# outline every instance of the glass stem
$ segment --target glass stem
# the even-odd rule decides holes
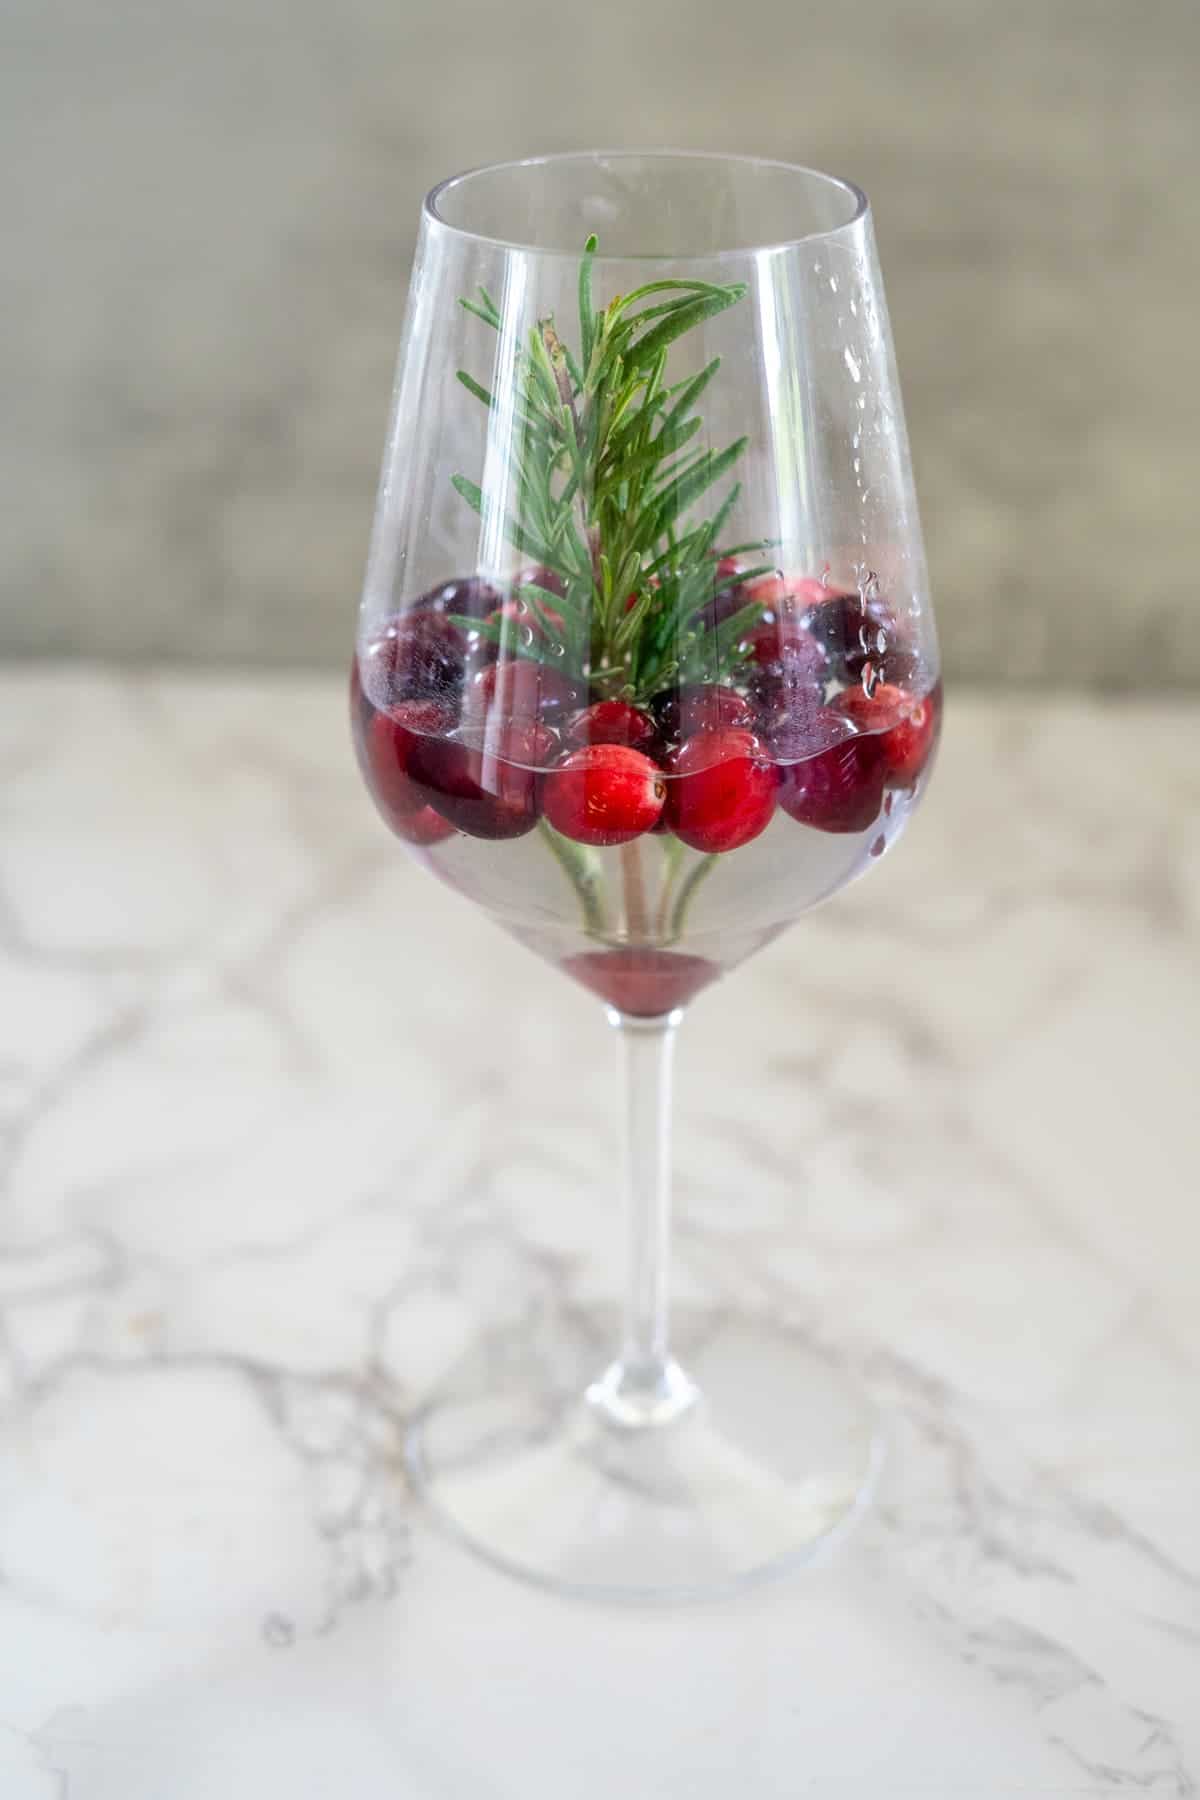
[[[589,1392],[589,1399],[619,1425],[636,1427],[666,1423],[694,1401],[695,1389],[669,1353],[670,1132],[672,1064],[676,1032],[682,1017],[681,1009],[655,1018],[637,1018],[609,1009],[609,1017],[619,1036],[624,1092],[624,1177],[629,1263],[622,1349],[618,1358]]]

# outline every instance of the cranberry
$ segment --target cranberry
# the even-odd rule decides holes
[[[797,821],[831,833],[862,832],[875,823],[882,807],[886,765],[876,736],[854,736],[800,761],[782,765],[779,774],[779,801],[784,810]]]
[[[731,581],[719,582],[715,592],[698,610],[694,617],[706,631],[714,631],[727,620],[746,607],[750,598],[746,589],[735,577]]]
[[[652,828],[663,811],[665,784],[661,771],[646,755],[625,745],[594,744],[571,752],[545,779],[543,806],[547,821],[564,836],[589,845],[610,846],[629,842]]]
[[[464,639],[450,620],[436,614],[410,611],[392,618],[367,644],[362,660],[362,683],[373,705],[383,708],[413,698],[433,697],[452,698],[462,683],[464,670]]]
[[[942,717],[942,688],[940,680],[930,692],[912,706],[907,715],[886,734],[885,747],[889,768],[889,781],[898,786],[912,786],[929,766],[940,736]]]
[[[413,608],[441,614],[457,614],[473,618],[483,619],[501,603],[503,597],[496,587],[480,576],[449,580],[430,590],[413,603]]]
[[[683,843],[703,852],[723,852],[738,848],[760,834],[769,823],[775,808],[777,773],[760,739],[753,732],[733,726],[697,733],[670,755],[666,767],[673,778],[668,784],[666,808],[672,830]]]
[[[832,672],[858,683],[869,667],[889,682],[909,685],[917,673],[918,660],[911,644],[903,637],[893,612],[881,599],[872,596],[864,600],[858,594],[828,593],[803,613],[800,623],[823,648]]]
[[[650,710],[664,738],[673,743],[701,731],[753,725],[756,711],[747,698],[730,687],[716,684],[691,683],[660,692],[650,703]]]
[[[940,727],[941,711],[941,688],[940,683],[925,697],[916,697],[894,684],[879,683],[869,695],[860,687],[842,692],[833,703],[834,708],[852,721],[859,731],[879,733],[882,752],[887,766],[887,779],[890,784],[902,787],[913,786],[930,759]]]
[[[407,776],[420,794],[441,816],[467,835],[488,839],[505,839],[521,836],[534,828],[539,815],[544,766],[558,749],[558,738],[548,728],[529,722],[512,721],[484,726],[463,726],[450,736],[420,738],[410,748]]]
[[[450,714],[435,701],[407,701],[385,711],[371,711],[359,739],[361,761],[365,775],[379,809],[393,827],[418,812],[425,799],[410,779],[408,771],[414,748],[430,733],[437,734],[448,729],[451,722]]]
[[[529,659],[503,658],[477,671],[469,685],[469,704],[472,714],[478,716],[494,710],[501,718],[528,722],[540,717],[553,720],[578,708],[585,697],[581,685],[554,668]]]
[[[657,737],[655,722],[648,714],[622,700],[600,700],[575,715],[567,724],[566,735],[569,744],[580,747],[595,744],[623,745],[650,753]]]
[[[722,972],[717,965],[697,955],[633,947],[580,953],[568,959],[562,966],[568,973],[618,1011],[636,1017],[660,1017],[683,1005]]]
[[[763,719],[796,707],[806,712],[823,700],[824,655],[811,639],[787,639],[777,646],[778,654],[768,661],[753,668],[746,682],[747,695]]]

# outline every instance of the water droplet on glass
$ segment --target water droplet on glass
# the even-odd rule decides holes
[[[852,378],[856,383],[861,381],[861,367],[848,345],[843,350],[843,358],[846,366]]]
[[[861,681],[863,689],[868,699],[873,698],[881,680],[880,673],[873,662],[869,660],[863,666]]]
[[[857,304],[855,300],[851,297],[850,304],[850,309],[853,316],[857,318],[858,314]]]
[[[520,633],[521,642],[527,647],[532,647],[535,635],[531,627],[527,626],[522,626]]]
[[[880,857],[885,851],[887,847],[887,840],[885,835],[881,834],[873,841],[869,849],[869,855],[874,858]]]
[[[836,294],[839,286],[837,278],[835,275],[831,275],[829,279],[829,286],[832,292]]]
[[[882,657],[886,652],[888,645],[886,632],[881,626],[876,636],[875,645],[877,653]]]
[[[856,403],[859,410],[865,410],[865,395],[859,394],[857,397]]]

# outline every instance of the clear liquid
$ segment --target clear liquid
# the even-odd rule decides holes
[[[800,824],[779,808],[762,835],[735,851],[707,856],[664,834],[648,834],[627,845],[609,848],[567,847],[567,853],[583,859],[589,877],[587,905],[549,843],[545,822],[526,837],[499,843],[457,836],[421,852],[441,879],[477,904],[512,935],[623,1010],[644,1015],[669,1011],[773,938],[803,912],[825,900],[862,873],[897,840],[914,806],[915,792],[885,794],[881,813],[866,831],[835,834]]]

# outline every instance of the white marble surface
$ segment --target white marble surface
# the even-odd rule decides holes
[[[929,805],[894,859],[697,1004],[681,1043],[679,1287],[802,1318],[818,1344],[858,1371],[891,1415],[894,1448],[877,1509],[832,1563],[736,1601],[679,1614],[568,1604],[509,1583],[438,1539],[410,1508],[396,1470],[404,1412],[497,1308],[610,1298],[619,1284],[620,1230],[610,1192],[610,1040],[594,1004],[427,880],[396,851],[360,796],[344,737],[341,685],[12,673],[0,678],[0,1373],[0,1793],[4,1800],[542,1800],[641,1797],[1196,1794],[1200,1780],[1200,1359],[1195,1082],[1200,1035],[1200,711],[1181,705],[1112,710],[1076,702],[955,700]]]

